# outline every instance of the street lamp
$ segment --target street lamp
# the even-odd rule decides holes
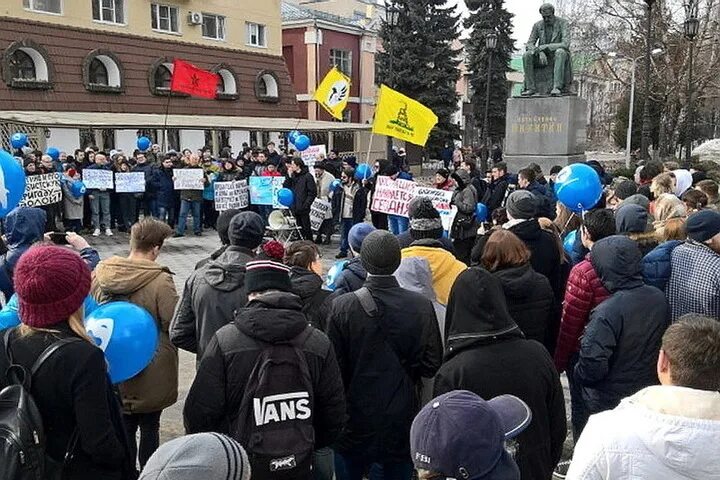
[[[649,149],[651,130],[651,124],[652,120],[650,110],[650,100],[651,78],[650,67],[651,69],[652,33],[652,7],[656,0],[644,0],[647,6],[646,46],[645,59],[645,97],[642,126],[641,156],[643,160],[649,158]]]
[[[645,57],[645,55],[640,56],[632,59],[619,54],[615,52],[608,53],[608,57],[613,58],[626,58],[632,61],[631,90],[630,93],[629,118],[627,131],[626,144],[625,164],[626,168],[630,168],[631,160],[631,148],[633,128],[635,91],[636,87],[636,71],[637,61]],[[651,52],[651,56],[658,56],[664,54],[665,50],[660,47],[655,47]]]
[[[491,140],[490,136],[489,119],[489,109],[491,86],[491,77],[492,73],[494,52],[497,47],[498,35],[493,32],[486,34],[486,48],[488,55],[488,66],[487,71],[486,94],[483,127],[483,136],[487,150],[489,158]],[[481,172],[485,172],[487,169],[487,158],[481,156]]]
[[[387,78],[388,86],[393,89],[396,88],[394,80],[394,67],[393,63],[394,57],[394,35],[392,31],[388,36],[389,50],[389,60]],[[392,1],[388,6],[388,2],[386,2],[386,20],[387,26],[394,30],[399,22],[400,10]],[[386,140],[386,150],[387,160],[392,160],[393,148],[393,140],[389,135]]]
[[[689,60],[688,83],[687,95],[688,99],[688,111],[686,117],[686,133],[685,138],[686,160],[689,164],[691,160],[691,155],[694,124],[693,78],[694,39],[699,34],[699,27],[698,12],[699,6],[697,0],[690,0],[684,5],[686,16],[684,27],[684,32],[685,36],[689,41]]]

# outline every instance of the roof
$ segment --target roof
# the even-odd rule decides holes
[[[293,22],[313,21],[318,20],[349,28],[361,29],[365,28],[362,22],[352,19],[296,5],[283,1],[281,4],[282,23]]]
[[[350,131],[369,130],[371,125],[367,124],[319,121],[291,118],[249,117],[198,115],[168,115],[166,120],[165,114],[146,114],[87,112],[27,111],[0,111],[0,121],[38,126],[76,128],[113,128],[128,129],[151,128],[208,129],[220,129],[270,131],[298,130],[305,131]]]

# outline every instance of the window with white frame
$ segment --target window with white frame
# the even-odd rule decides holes
[[[225,40],[225,17],[217,15],[202,13],[202,37],[220,40]]]
[[[124,4],[125,0],[92,0],[92,9],[93,19],[96,21],[121,24],[125,24],[124,9]]]
[[[348,50],[332,49],[330,51],[330,62],[331,66],[335,66],[342,72],[347,76],[351,76],[352,70],[352,52]]]
[[[23,0],[23,7],[30,10],[41,12],[58,14],[62,14],[62,0]]]
[[[266,27],[265,25],[248,22],[246,23],[247,35],[247,44],[251,46],[262,47],[267,47],[266,34]]]
[[[155,30],[172,33],[179,33],[178,13],[178,7],[158,4],[151,4],[151,27]]]

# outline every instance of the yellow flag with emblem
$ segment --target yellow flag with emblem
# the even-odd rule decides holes
[[[347,105],[350,94],[350,78],[345,75],[335,67],[330,70],[316,90],[313,99],[316,101],[336,119],[342,120],[343,116],[343,112]]]
[[[376,107],[375,117],[372,129],[373,133],[389,136],[418,145],[423,146],[427,143],[430,132],[438,122],[438,118],[431,110],[420,103],[384,85],[381,84],[378,103]]]

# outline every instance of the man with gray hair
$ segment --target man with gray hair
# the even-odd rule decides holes
[[[523,60],[525,80],[525,86],[522,96],[531,96],[537,94],[549,94],[553,96],[559,96],[567,92],[572,83],[572,68],[570,50],[570,40],[569,27],[567,21],[555,16],[555,7],[550,4],[543,4],[540,9],[543,20],[535,24],[527,44]],[[552,68],[552,91],[548,81],[537,78],[538,70],[548,68]]]

